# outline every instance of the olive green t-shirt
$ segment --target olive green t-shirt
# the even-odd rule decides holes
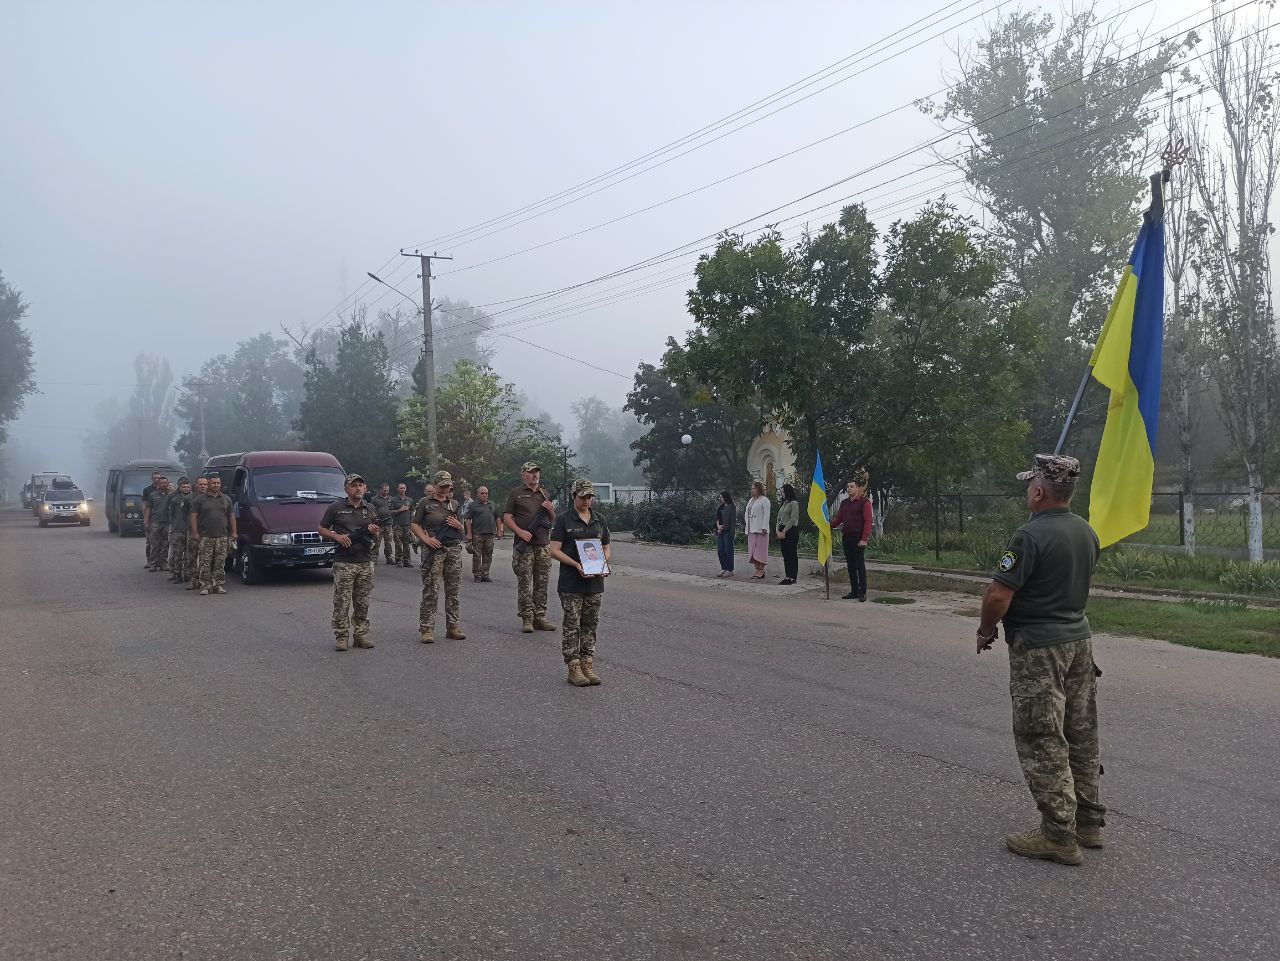
[[[157,487],[148,495],[147,504],[150,510],[149,518],[152,525],[159,526],[168,526],[167,502],[170,491],[162,491]]]
[[[550,538],[550,532],[554,519],[547,514],[542,502],[550,499],[542,486],[532,491],[523,485],[511,490],[502,513],[510,515],[520,529],[530,531],[533,536],[527,546],[540,547],[548,545]],[[518,538],[514,543],[515,550],[519,550],[525,547],[525,542]]]
[[[226,494],[220,493],[216,495],[207,493],[197,495],[193,498],[191,510],[196,516],[196,530],[201,537],[227,537],[230,532],[230,520],[232,509],[232,502]]]
[[[1091,637],[1091,629],[1085,613],[1091,580],[1100,552],[1098,539],[1088,522],[1066,508],[1053,508],[1036,514],[1015,532],[993,575],[994,580],[1013,589],[1015,593],[1003,621],[1008,639],[1016,632],[1028,646],[1041,647]]]

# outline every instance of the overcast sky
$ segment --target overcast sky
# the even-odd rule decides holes
[[[366,282],[365,270],[379,272],[417,299],[416,264],[396,255],[419,244],[457,258],[437,267],[433,295],[483,305],[579,283],[698,239],[799,197],[938,135],[936,126],[908,104],[943,87],[954,56],[991,18],[994,2],[926,0],[820,2],[538,3],[43,3],[0,0],[0,118],[0,271],[27,299],[40,389],[13,430],[16,468],[90,471],[78,438],[104,396],[127,396],[139,350],[168,358],[178,379],[257,332],[329,322],[354,294],[376,309],[397,299]],[[688,329],[684,301],[696,248],[685,257],[496,318],[512,333],[626,376],[619,377],[499,338],[496,368],[567,425],[570,402],[593,393],[620,405],[637,362],[658,360],[665,340]],[[897,32],[904,31],[833,78],[846,81],[663,166],[492,236],[436,240],[580,183],[690,133]],[[876,184],[931,161],[920,153],[767,217],[770,223],[860,190],[880,220],[902,215],[902,199],[944,181],[923,175],[886,188]],[[901,105],[906,109],[768,167],[600,229],[493,263],[484,262],[573,233],[695,188]],[[1141,5],[1128,29],[1163,26],[1208,5],[1181,0],[1157,4],[1102,2],[1102,10]],[[593,295],[605,296],[663,282],[667,284],[622,302],[584,306],[581,314],[521,320]],[[816,225],[833,216],[834,207],[807,218]]]

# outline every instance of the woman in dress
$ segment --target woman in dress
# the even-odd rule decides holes
[[[717,576],[723,578],[734,576],[734,543],[736,531],[737,510],[730,491],[723,489],[720,493],[720,503],[717,508],[715,522],[717,554],[722,570]]]
[[[796,584],[798,572],[798,547],[800,514],[799,505],[794,488],[789,484],[782,484],[782,502],[779,512],[777,526],[777,535],[780,542],[784,565],[784,576],[780,583],[784,585]]]
[[[751,487],[752,495],[746,506],[745,516],[749,558],[756,571],[752,576],[753,579],[762,579],[767,565],[771,514],[771,503],[765,495],[763,484],[755,481]]]

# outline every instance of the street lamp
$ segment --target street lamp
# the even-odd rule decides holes
[[[684,489],[682,503],[682,513],[687,514],[688,478],[688,451],[693,441],[691,434],[686,433],[681,436],[680,441],[682,446],[681,453],[681,471]]]

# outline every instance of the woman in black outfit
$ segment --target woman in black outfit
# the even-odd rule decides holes
[[[734,544],[736,532],[736,508],[730,491],[724,489],[720,494],[720,503],[716,512],[716,540],[718,556],[722,569],[718,577],[732,577],[734,572]]]
[[[784,585],[795,584],[798,574],[798,547],[800,514],[799,505],[794,488],[791,484],[782,484],[782,503],[778,516],[778,534],[784,565],[784,578],[780,583]]]

